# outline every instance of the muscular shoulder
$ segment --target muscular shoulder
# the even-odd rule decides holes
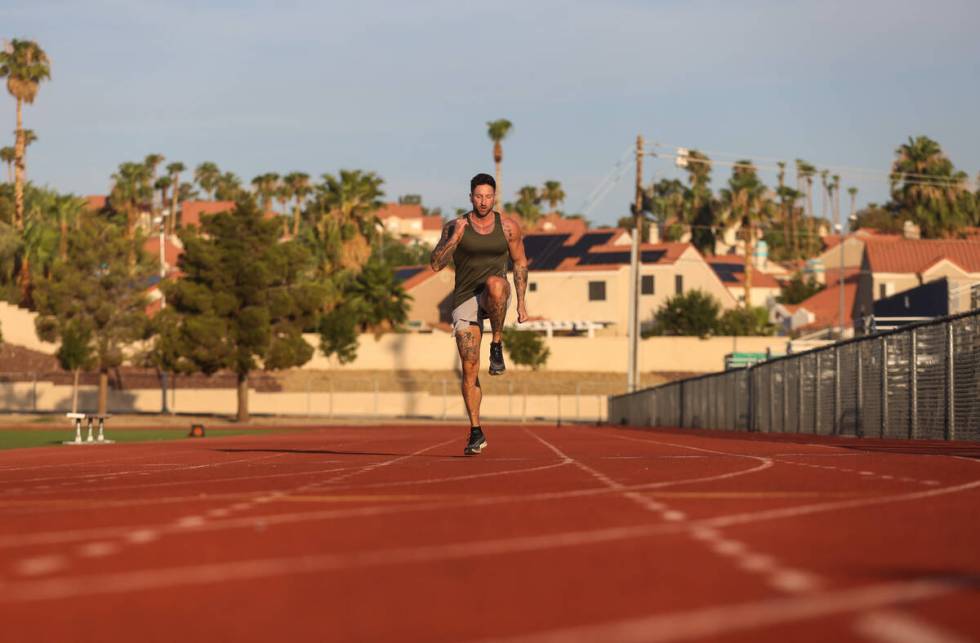
[[[522,239],[523,235],[523,231],[519,222],[515,217],[505,215],[501,215],[501,223],[505,236],[509,241]]]

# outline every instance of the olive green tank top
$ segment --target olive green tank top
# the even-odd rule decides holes
[[[467,299],[482,292],[486,282],[490,276],[498,276],[506,278],[509,256],[509,248],[502,226],[499,212],[494,211],[494,226],[488,234],[481,234],[474,229],[471,223],[466,226],[461,240],[454,252],[453,259],[455,266],[455,287],[453,295],[453,308],[457,307]]]

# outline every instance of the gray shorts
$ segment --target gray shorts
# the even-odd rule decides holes
[[[488,318],[487,312],[480,307],[479,300],[479,295],[474,295],[464,301],[452,311],[452,318],[454,334],[466,329],[472,323],[477,325],[483,328],[483,320]],[[509,308],[511,297],[509,293],[507,300],[507,307]]]

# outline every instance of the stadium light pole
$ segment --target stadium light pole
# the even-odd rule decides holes
[[[636,142],[636,186],[633,230],[630,261],[630,287],[628,333],[629,337],[628,372],[627,392],[633,392],[639,389],[638,364],[639,340],[639,294],[640,274],[639,265],[640,253],[639,249],[643,218],[642,213],[642,176],[643,136],[638,134]]]

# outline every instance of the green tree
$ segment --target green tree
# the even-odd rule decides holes
[[[10,146],[7,146],[0,148],[0,162],[2,162],[6,165],[7,177],[7,183],[14,183],[14,165],[16,158],[16,152],[14,147]]]
[[[488,136],[493,142],[493,157],[495,165],[496,199],[496,206],[499,210],[502,191],[501,174],[501,168],[503,156],[502,145],[502,141],[506,138],[513,128],[513,124],[508,119],[500,119],[487,122],[487,132]]]
[[[718,320],[716,331],[719,335],[736,336],[769,336],[775,334],[775,327],[769,323],[767,308],[761,307],[749,307],[747,308],[736,308],[725,311]]]
[[[75,318],[65,323],[61,333],[61,342],[56,357],[61,368],[72,373],[73,377],[72,400],[72,412],[76,413],[78,409],[79,374],[82,370],[92,368],[95,362],[95,355],[92,344],[91,332],[87,326]]]
[[[39,89],[40,83],[50,78],[50,62],[47,55],[35,41],[12,39],[0,54],[0,77],[6,77],[7,90],[16,99],[15,184],[15,223],[18,230],[22,230],[24,226],[24,194],[26,137],[23,127],[23,103],[33,104]]]
[[[852,227],[856,230],[863,228],[872,230],[883,233],[900,234],[903,232],[903,221],[893,212],[874,203],[870,204],[856,213],[856,220]]]
[[[380,226],[376,213],[381,206],[384,193],[381,189],[384,180],[374,173],[357,170],[341,170],[338,176],[324,173],[322,183],[317,186],[312,209],[315,221],[314,244],[319,256],[321,272],[326,276],[338,269],[358,273],[370,257],[372,243],[378,235]]]
[[[717,203],[710,186],[712,166],[710,158],[699,150],[690,150],[687,159],[686,169],[688,176],[689,188],[685,195],[688,213],[686,219],[691,225],[691,243],[703,254],[714,254],[715,244],[715,238],[714,229],[717,223]]]
[[[799,273],[795,273],[790,280],[782,284],[781,289],[781,293],[777,300],[778,302],[786,304],[795,305],[802,302],[821,291],[824,287],[817,282],[812,276],[808,279],[804,280],[803,276]]]
[[[124,214],[126,225],[126,237],[129,241],[131,246],[130,255],[130,262],[134,264],[136,257],[136,229],[141,212],[147,210],[153,194],[151,179],[151,170],[145,163],[123,162],[112,176],[113,184],[109,197],[109,203],[115,211]]]
[[[517,212],[523,221],[526,227],[532,227],[541,216],[540,205],[541,200],[538,190],[533,186],[522,186],[517,194],[517,199],[513,205],[513,209]]]
[[[291,197],[294,201],[293,209],[292,228],[292,234],[294,238],[299,236],[303,205],[306,200],[313,191],[308,174],[301,172],[291,172],[284,177],[283,184],[288,190]]]
[[[925,136],[918,136],[901,145],[896,151],[896,158],[893,164],[891,178],[892,203],[889,208],[903,220],[908,219],[919,225],[924,237],[933,238],[951,235],[974,219],[976,204],[974,196],[967,188],[967,173],[956,170],[953,164],[944,154],[938,143]]]
[[[257,176],[252,179],[251,183],[264,211],[268,211],[271,207],[272,200],[276,195],[279,188],[280,178],[279,174],[274,172],[269,172]]]
[[[390,266],[372,257],[351,281],[344,290],[344,305],[354,313],[356,321],[362,332],[372,331],[378,333],[396,329],[406,322],[409,303],[412,297],[406,293],[402,285],[395,280],[394,272]]]
[[[711,295],[700,290],[694,289],[682,294],[671,296],[654,314],[652,334],[657,335],[696,336],[703,338],[707,337],[715,331],[721,306],[719,302]]]
[[[88,346],[92,353],[91,364],[99,373],[98,413],[106,414],[109,371],[121,365],[125,358],[125,348],[133,342],[146,337],[148,322],[145,312],[146,304],[145,287],[154,270],[153,262],[141,260],[133,266],[129,260],[132,246],[126,236],[114,225],[103,217],[86,212],[76,232],[69,238],[67,260],[54,262],[50,276],[37,279],[33,294],[38,314],[36,325],[39,337],[47,341],[63,340],[67,334],[72,342],[89,336]]]
[[[550,351],[540,336],[532,331],[521,330],[511,327],[505,327],[503,333],[503,342],[512,362],[516,365],[529,367],[535,371],[546,364]]]
[[[242,186],[241,179],[235,174],[229,171],[222,174],[217,180],[216,186],[214,194],[216,200],[223,201],[236,201],[244,196],[245,192]]]
[[[214,162],[206,161],[198,165],[195,169],[194,176],[195,180],[200,187],[208,196],[212,201],[215,197],[215,192],[222,174],[218,166]]]
[[[238,381],[238,421],[249,421],[248,396],[249,375],[254,369],[277,370],[302,365],[312,357],[313,349],[303,338],[302,331],[315,327],[317,314],[323,304],[325,289],[310,278],[311,258],[305,247],[295,241],[279,242],[278,222],[263,219],[255,201],[247,196],[240,199],[232,211],[202,217],[201,230],[185,229],[179,233],[186,249],[179,262],[184,278],[163,285],[168,305],[159,315],[167,328],[161,333],[159,353],[168,369],[177,372],[202,372],[209,375],[225,368],[236,373]]]
[[[744,306],[750,306],[750,299],[753,263],[756,244],[756,232],[759,225],[765,223],[771,216],[771,203],[766,194],[766,187],[758,177],[755,167],[750,160],[740,160],[735,163],[727,188],[721,190],[721,202],[729,225],[740,225],[745,237],[745,285]]]
[[[544,184],[539,194],[539,198],[548,203],[551,211],[555,211],[557,206],[565,200],[566,194],[560,182],[555,180],[547,180]]]
[[[180,180],[180,174],[186,170],[186,166],[180,162],[174,162],[167,165],[167,170],[170,180],[170,193],[171,197],[169,211],[166,228],[167,234],[173,234],[176,226],[178,203],[181,199],[183,185]]]

